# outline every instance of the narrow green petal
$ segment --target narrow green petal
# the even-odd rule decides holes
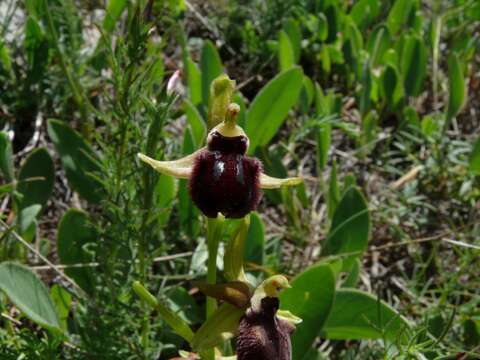
[[[295,177],[282,179],[278,178],[271,177],[263,173],[262,173],[260,177],[260,187],[263,189],[276,189],[281,187],[282,186],[294,186],[299,184],[303,182],[303,179],[299,177]]]
[[[276,314],[276,316],[282,320],[286,321],[291,324],[294,325],[301,323],[303,320],[299,317],[296,316],[289,311],[287,310],[278,310]]]
[[[201,149],[183,158],[177,160],[171,161],[159,161],[149,157],[141,153],[137,153],[140,160],[150,165],[155,170],[160,173],[178,178],[184,179],[188,179],[192,173],[192,169],[194,161],[199,152],[204,149]]]

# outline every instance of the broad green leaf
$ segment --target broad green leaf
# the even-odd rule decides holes
[[[50,119],[48,122],[48,133],[53,142],[62,162],[68,180],[71,187],[78,192],[81,197],[92,203],[98,203],[105,195],[104,184],[95,176],[100,176],[101,168],[92,149],[80,134],[61,121]]]
[[[261,218],[257,212],[251,212],[250,215],[250,226],[248,230],[244,255],[245,261],[259,265],[263,265],[264,261],[265,251],[265,231],[263,222]]]
[[[210,91],[210,86],[213,80],[219,76],[223,71],[223,66],[219,55],[215,47],[211,41],[207,40],[204,44],[202,48],[201,57],[201,66],[202,100],[206,107],[209,103]]]
[[[418,96],[422,90],[427,70],[427,51],[423,39],[415,35],[411,35],[405,40],[401,60],[404,86],[406,94],[410,96]]]
[[[340,16],[339,11],[336,5],[332,4],[325,9],[325,14],[328,24],[328,36],[326,40],[327,43],[333,43],[337,39],[337,35],[339,31],[339,18]]]
[[[324,255],[337,255],[354,252],[362,252],[366,249],[370,232],[370,217],[366,201],[360,191],[355,187],[350,187],[343,195],[336,209],[332,220],[332,224],[325,242],[323,252]]]
[[[263,146],[268,144],[276,133],[284,121],[290,109],[297,101],[303,82],[303,75],[302,70],[297,66],[278,75],[267,84],[254,99],[248,112],[246,127],[246,132],[250,139],[249,153],[253,154],[257,146]]]
[[[192,348],[196,351],[203,351],[205,350],[221,344],[225,341],[233,337],[237,330],[240,319],[243,315],[245,311],[227,303],[225,303],[216,309],[212,316],[204,323],[195,334],[191,342]]]
[[[299,106],[302,112],[306,114],[309,112],[311,106],[315,96],[315,87],[312,81],[308,76],[304,75],[303,84],[300,95],[299,100]]]
[[[247,282],[244,271],[243,264],[243,255],[245,251],[245,243],[250,223],[250,219],[248,215],[240,221],[238,226],[232,235],[230,240],[225,250],[224,261],[224,275],[227,280],[232,281],[240,281]]]
[[[400,29],[407,21],[409,15],[412,8],[413,2],[412,0],[396,0],[392,8],[391,9],[387,19],[387,25],[392,35],[395,35]]]
[[[465,101],[465,92],[466,88],[462,70],[462,66],[459,59],[457,55],[453,53],[449,56],[448,61],[449,94],[449,98],[447,114],[447,120],[448,122],[458,114],[463,106]]]
[[[191,342],[194,336],[193,332],[188,324],[177,314],[172,311],[163,301],[159,300],[155,297],[140,283],[137,281],[133,283],[133,288],[137,295],[148,304],[155,309],[160,316],[174,331],[178,335],[182,337],[189,342]]]
[[[345,288],[337,290],[333,308],[322,332],[327,339],[344,340],[381,339],[383,332],[387,340],[405,340],[405,330],[409,325],[407,321],[396,312],[393,308],[369,294],[358,290]]]
[[[92,256],[87,253],[86,248],[87,244],[94,243],[97,241],[97,235],[95,230],[90,223],[87,214],[79,210],[74,209],[70,209],[63,216],[59,224],[57,238],[57,251],[61,263],[65,265],[85,264],[92,262]],[[67,275],[74,279],[81,288],[88,292],[93,291],[95,280],[89,267],[79,267],[77,268],[69,268],[65,271]]]
[[[14,178],[13,161],[11,142],[10,142],[6,133],[4,132],[0,132],[0,170],[5,178],[6,182],[12,182]]]
[[[469,162],[469,171],[475,175],[480,175],[480,137],[475,143],[473,146],[472,151],[470,155]]]
[[[45,206],[53,190],[54,180],[55,175],[53,162],[47,150],[43,148],[40,148],[35,150],[28,156],[20,170],[18,177],[19,179],[19,183],[17,189],[23,196],[19,206],[20,209],[36,204],[38,204],[43,207]]]
[[[334,302],[335,292],[335,276],[330,266],[326,264],[320,264],[313,266],[296,276],[291,282],[292,288],[284,290],[280,296],[280,300],[281,308],[289,311],[303,320],[297,327],[291,338],[292,342],[292,359],[302,359],[309,350],[326,321],[328,317]]]
[[[105,31],[110,32],[113,30],[122,13],[126,7],[127,3],[127,0],[109,0],[107,5],[105,18],[103,23],[103,27]]]
[[[465,345],[471,348],[473,348],[477,347],[480,343],[480,318],[475,321],[471,319],[468,319],[464,321],[463,326],[463,336]]]
[[[280,71],[284,71],[289,69],[293,67],[295,63],[295,56],[293,48],[289,37],[285,31],[281,30],[279,33],[278,54],[279,60],[279,65]]]
[[[318,27],[315,32],[317,35],[320,41],[322,41],[322,42],[326,40],[328,36],[328,21],[324,13],[319,13],[317,18],[318,22]]]
[[[28,268],[18,264],[10,262],[5,262],[0,265],[0,288],[8,297],[15,306],[34,322],[43,327],[55,333],[62,333],[57,312],[47,289],[40,279]]]
[[[299,26],[298,22],[294,19],[290,18],[286,22],[283,29],[288,36],[293,50],[294,56],[294,62],[296,63],[299,61],[301,53],[301,47],[302,35]]]
[[[202,146],[205,139],[206,132],[206,128],[205,123],[196,107],[190,102],[186,100],[183,105],[183,108],[187,118],[187,122],[188,122],[192,131],[192,135],[195,142],[195,147],[199,148]]]
[[[317,148],[316,147],[317,157],[317,163],[319,170],[324,171],[328,161],[328,155],[331,142],[331,126],[328,122],[323,122],[318,125],[316,130]]]
[[[164,227],[168,222],[173,204],[177,194],[177,184],[173,177],[161,174],[158,179],[157,183],[155,187],[155,192],[159,208],[161,209],[158,215],[159,225]]]

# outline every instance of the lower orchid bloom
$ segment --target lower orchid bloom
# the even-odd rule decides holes
[[[199,284],[199,289],[207,295],[224,302],[213,315],[197,332],[192,341],[193,348],[200,352],[206,348],[216,346],[237,334],[236,348],[237,360],[291,360],[291,343],[290,336],[295,329],[295,324],[301,323],[301,319],[293,315],[288,311],[279,310],[279,295],[281,291],[291,287],[287,279],[281,275],[275,275],[262,282],[253,292],[247,283],[240,281],[233,281],[228,283],[211,285],[205,284]]]
[[[296,185],[302,182],[301,178],[297,177],[282,179],[271,177],[264,173],[260,161],[253,157],[246,156],[249,144],[249,140],[243,129],[236,124],[236,119],[240,109],[239,105],[233,103],[228,106],[225,119],[211,130],[207,137],[207,146],[183,158],[173,161],[158,161],[140,153],[138,155],[140,159],[154,168],[157,172],[183,179],[188,179],[191,198],[195,204],[207,217],[214,218],[220,213],[229,218],[241,218],[257,208],[261,196],[261,189],[275,189],[285,185],[289,186]]]

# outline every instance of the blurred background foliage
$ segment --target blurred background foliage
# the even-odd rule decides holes
[[[311,283],[329,284],[312,291],[321,311],[303,307],[309,328],[308,351],[297,359],[471,359],[480,357],[480,227],[478,222],[480,207],[480,3],[475,0],[296,0],[196,1],[96,0],[3,0],[0,4],[0,260],[1,317],[0,350],[3,359],[169,359],[187,344],[156,316],[145,309],[130,290],[133,281],[139,279],[194,329],[202,323],[205,300],[192,281],[205,278],[206,245],[203,233],[204,221],[189,199],[187,183],[154,173],[136,161],[138,151],[159,159],[175,159],[204,145],[210,82],[224,71],[238,83],[233,99],[242,106],[239,121],[250,137],[250,154],[260,158],[269,174],[280,177],[301,174],[306,182],[293,190],[267,190],[257,213],[252,214],[245,253],[248,274],[255,283],[275,272],[295,277],[299,289]],[[177,68],[182,70],[182,83],[167,95],[166,81]],[[225,236],[228,240],[237,222],[227,220]],[[300,306],[287,294],[283,300],[293,309]],[[391,328],[400,329],[404,320],[409,326],[393,336]],[[337,297],[327,305],[328,290]]]

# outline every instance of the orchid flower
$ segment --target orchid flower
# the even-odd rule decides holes
[[[231,102],[228,106],[223,120],[210,131],[207,137],[206,146],[183,158],[172,161],[158,161],[140,153],[138,155],[139,159],[148,164],[158,172],[181,179],[188,179],[191,198],[195,204],[207,217],[214,218],[220,213],[229,218],[241,218],[256,209],[261,197],[261,189],[275,189],[284,186],[292,186],[301,183],[302,179],[298,177],[281,179],[268,176],[263,171],[261,162],[257,158],[246,156],[249,144],[249,139],[243,129],[237,125],[236,120],[241,107]]]

